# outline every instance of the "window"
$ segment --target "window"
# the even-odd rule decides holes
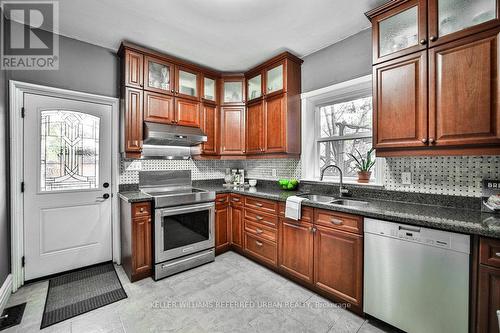
[[[357,170],[355,166],[354,159],[350,154],[357,156],[358,150],[364,157],[372,146],[372,94],[368,95],[352,97],[346,100],[337,100],[325,105],[319,106],[317,109],[319,119],[316,131],[317,136],[316,140],[317,144],[319,163],[320,170],[327,165],[334,164],[341,168],[345,177],[357,178]],[[338,172],[334,169],[328,169],[325,173],[325,177],[332,176],[338,176]]]
[[[358,176],[353,159],[348,153],[357,154],[356,149],[363,155],[372,148],[372,80],[371,74],[351,80],[339,83],[302,94],[302,152],[301,157],[302,179],[311,180],[319,180],[321,169],[325,166],[332,164],[339,166],[343,172],[345,182],[356,182]],[[372,170],[371,184],[379,185],[383,184],[384,159],[377,158],[377,162]],[[339,172],[332,168],[327,170],[324,176],[324,180],[330,182],[337,182],[339,178]]]

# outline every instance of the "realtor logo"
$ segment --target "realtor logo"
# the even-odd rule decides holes
[[[59,41],[58,30],[59,20],[58,1],[0,1],[1,15],[1,59],[0,69],[7,70],[57,70],[59,66]]]

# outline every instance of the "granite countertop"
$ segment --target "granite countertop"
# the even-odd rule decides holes
[[[355,199],[367,201],[368,205],[357,207],[349,206],[349,207],[325,203],[321,203],[305,200],[301,203],[306,206],[360,215],[366,217],[431,228],[462,233],[486,236],[500,239],[500,216],[484,213],[478,210],[455,208],[424,204],[384,200],[377,200],[356,197]],[[198,188],[214,191],[218,194],[229,193],[235,193],[284,202],[288,197],[300,193],[296,191],[283,191],[277,188],[262,187],[248,188],[229,188],[214,184],[193,184]],[[139,191],[119,192],[122,198],[131,202],[151,200],[150,196]]]

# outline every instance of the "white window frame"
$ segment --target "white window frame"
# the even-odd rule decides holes
[[[305,180],[310,180],[319,181],[320,177],[320,161],[319,142],[331,141],[332,138],[320,138],[320,114],[319,109],[323,106],[368,96],[372,94],[372,76],[368,75],[362,77],[332,85],[324,88],[301,94],[302,106],[302,153],[301,157],[302,177]],[[376,164],[374,177],[368,185],[383,185],[384,177],[384,168],[385,160],[382,158],[376,158]],[[330,176],[324,178],[323,182],[332,182],[336,183],[340,181],[340,176]],[[341,139],[367,137],[372,137],[372,133],[367,132],[362,134],[351,136],[346,136]],[[357,183],[357,177],[345,177],[344,183]]]

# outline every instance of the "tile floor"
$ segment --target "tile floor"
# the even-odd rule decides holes
[[[253,262],[233,252],[229,252],[217,257],[215,262],[176,275],[156,282],[151,279],[145,279],[131,284],[120,266],[116,266],[118,274],[128,295],[127,299],[111,304],[44,329],[42,332],[108,332],[112,333],[175,332],[350,332],[368,333],[391,332],[390,328],[377,321],[366,320],[342,308],[298,285]],[[20,325],[2,332],[39,332],[48,284],[47,280],[27,285],[11,296],[8,306],[27,302],[24,318]]]

